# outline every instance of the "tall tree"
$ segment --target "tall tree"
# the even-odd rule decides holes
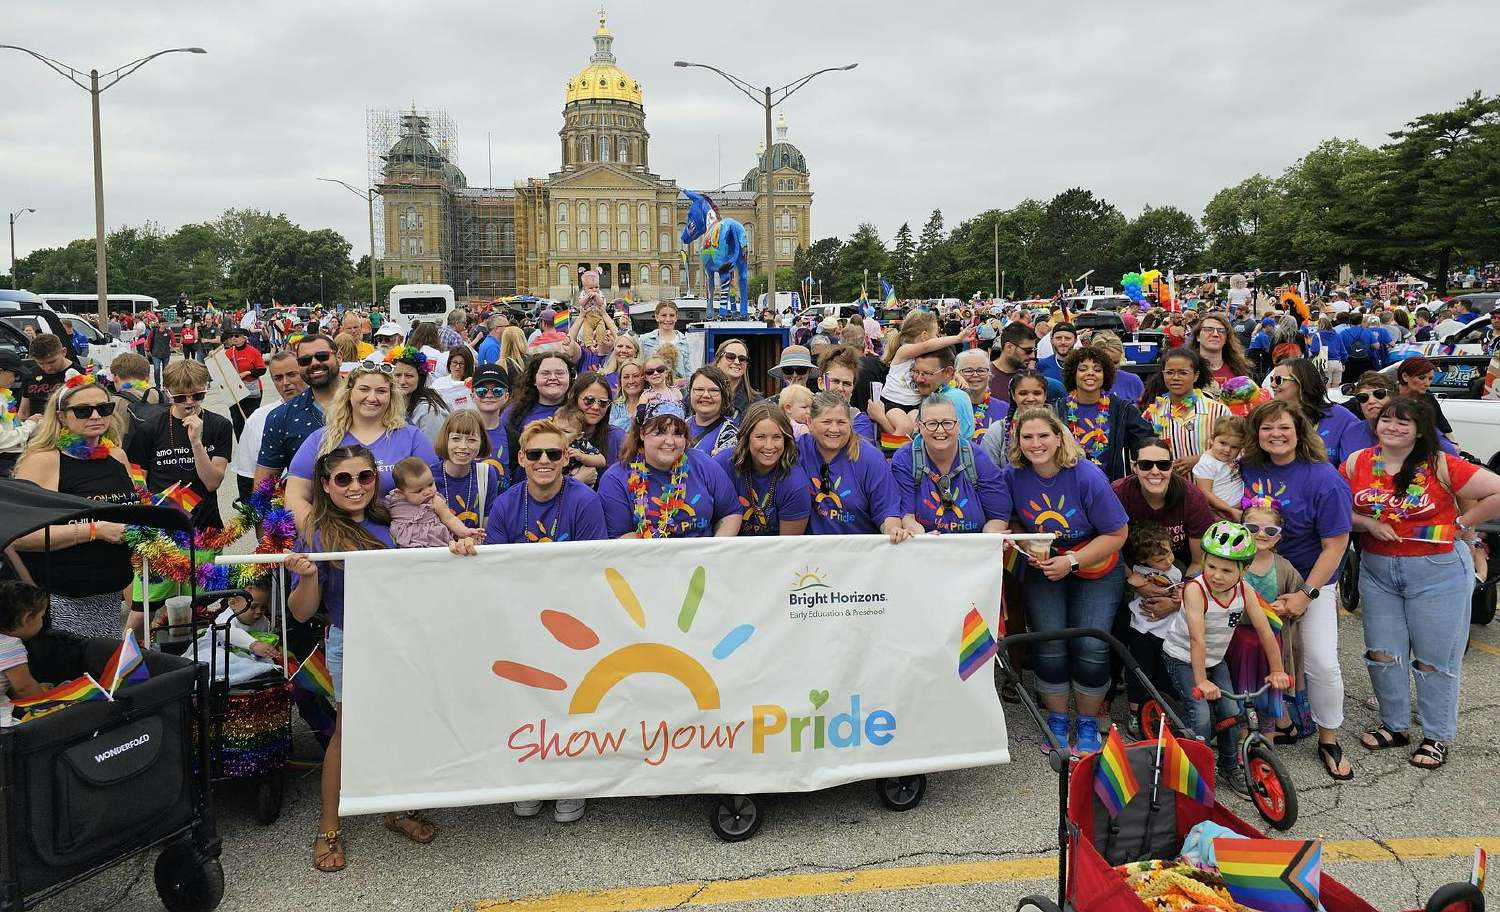
[[[317,301],[324,296],[332,302],[349,296],[353,269],[349,258],[351,244],[331,228],[309,232],[289,224],[285,226],[273,226],[252,236],[236,264],[235,282],[252,300],[265,302],[274,299],[287,303],[304,303]]]
[[[1044,290],[1054,289],[1093,269],[1092,283],[1106,278],[1108,283],[1114,282],[1125,266],[1118,256],[1118,239],[1126,223],[1123,215],[1112,205],[1081,188],[1072,188],[1061,193],[1048,202],[1042,224],[1037,235],[1035,254],[1039,280]]]
[[[1124,264],[1139,263],[1148,268],[1183,271],[1190,266],[1196,265],[1203,248],[1203,234],[1192,216],[1173,206],[1155,208],[1148,205],[1137,218],[1127,223],[1119,238],[1119,258]]]
[[[940,209],[934,209],[924,226],[918,241],[914,257],[912,286],[913,290],[909,296],[915,298],[930,298],[954,290],[951,286],[951,253],[947,247],[943,216]]]
[[[1209,244],[1204,254],[1205,264],[1212,268],[1233,271],[1269,265],[1260,261],[1257,247],[1260,228],[1280,202],[1280,196],[1274,182],[1264,175],[1256,174],[1231,187],[1218,191],[1205,207],[1202,222]]]
[[[869,295],[878,297],[879,287],[875,280],[889,268],[888,255],[876,228],[868,223],[862,223],[839,252],[836,270],[836,281],[834,293],[839,301],[849,301],[857,299],[867,274]]]
[[[818,298],[829,299],[834,295],[834,283],[838,258],[844,243],[837,236],[816,240],[808,249],[799,247],[794,256],[793,265],[797,282],[804,282],[810,275],[813,281],[811,295]]]
[[[903,222],[894,237],[890,258],[890,280],[898,296],[907,296],[912,286],[916,251],[916,247],[909,223]]]

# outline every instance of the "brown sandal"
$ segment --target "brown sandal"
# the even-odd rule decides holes
[[[324,873],[336,873],[342,871],[346,864],[341,829],[336,829],[325,832],[319,832],[315,838],[313,866],[317,870]],[[317,842],[321,838],[328,848],[321,852],[317,851]]]
[[[384,825],[387,830],[404,836],[414,842],[425,845],[431,843],[437,835],[437,828],[414,811],[410,811],[399,814],[390,814],[385,817]]]

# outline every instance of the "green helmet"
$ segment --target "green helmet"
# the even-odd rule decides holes
[[[1205,553],[1228,560],[1240,562],[1248,562],[1254,558],[1257,550],[1253,537],[1246,527],[1238,523],[1230,521],[1218,521],[1208,528],[1202,539],[1202,546]]]

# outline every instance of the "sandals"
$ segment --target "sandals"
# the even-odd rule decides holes
[[[1435,770],[1445,765],[1448,749],[1446,743],[1434,739],[1423,738],[1409,760],[1410,765],[1425,770]]]
[[[1332,743],[1318,742],[1317,747],[1317,752],[1327,774],[1333,779],[1339,781],[1353,780],[1354,776],[1352,764],[1349,773],[1339,774],[1338,769],[1344,762],[1345,758],[1341,745],[1336,742]]]
[[[1275,727],[1271,740],[1274,745],[1287,745],[1297,743],[1301,738],[1294,724],[1290,724],[1284,727],[1280,726]]]
[[[320,832],[315,837],[313,867],[317,870],[324,873],[336,873],[342,871],[346,864],[341,829],[336,829],[325,832]],[[327,847],[325,851],[318,851],[317,844],[321,839]]]
[[[390,814],[385,817],[384,826],[387,830],[404,836],[414,842],[423,845],[430,844],[435,838],[437,834],[437,828],[414,811],[409,811],[399,814]]]
[[[1397,747],[1407,747],[1410,743],[1409,736],[1404,732],[1394,732],[1382,725],[1368,731],[1360,739],[1361,744],[1368,750],[1382,750]]]

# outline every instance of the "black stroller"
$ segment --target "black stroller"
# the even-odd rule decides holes
[[[151,678],[119,692],[112,702],[86,702],[0,731],[0,912],[27,908],[140,853],[162,846],[154,868],[156,888],[164,905],[174,912],[206,912],[218,906],[224,891],[219,842],[212,815],[207,741],[198,733],[207,732],[209,667],[176,656],[150,651],[144,656]],[[140,526],[191,531],[189,518],[174,507],[114,506],[45,490],[29,482],[0,479],[0,549],[38,528],[88,516]],[[84,638],[49,629],[26,644],[33,671],[39,679],[64,680],[84,670],[98,677],[120,641]]]

